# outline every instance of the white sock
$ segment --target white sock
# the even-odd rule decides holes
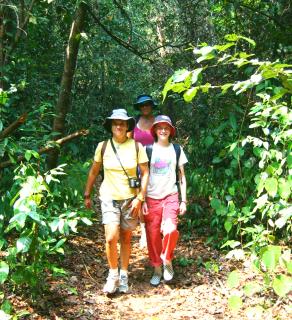
[[[119,272],[118,274],[118,268],[114,269],[109,269],[109,275],[112,276],[118,276]]]
[[[122,270],[121,268],[120,272],[120,276],[126,276],[127,278],[128,274],[128,271],[126,270]]]

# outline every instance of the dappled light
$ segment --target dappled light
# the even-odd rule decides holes
[[[62,320],[69,319],[91,320],[122,319],[130,320],[247,319],[292,319],[292,271],[291,250],[292,218],[291,192],[292,188],[292,36],[292,7],[289,0],[271,1],[199,1],[193,0],[143,1],[1,0],[0,6],[0,319]],[[120,266],[128,257],[110,270],[105,250],[105,231],[102,223],[114,225],[112,236],[121,240],[125,249],[133,227],[129,272]],[[147,156],[151,163],[153,140],[173,145],[173,158],[155,156],[155,173],[164,184],[161,173],[169,166],[171,174],[167,186],[172,183],[176,187],[164,195],[167,188],[147,188],[148,169]],[[118,155],[127,143],[134,145],[120,179],[115,178],[118,171],[108,150],[113,150],[112,156]],[[160,225],[152,220],[156,199],[163,210],[169,205],[174,214]],[[122,214],[128,210],[122,238],[115,215],[108,215],[109,222],[102,221],[103,213]],[[141,225],[130,215],[139,211],[141,206],[147,228],[141,232]],[[161,239],[163,250],[154,256],[164,264],[156,266],[150,252]],[[100,185],[109,178],[114,180],[111,190],[103,188],[99,194]],[[112,275],[113,290],[104,291],[105,280]],[[140,136],[146,141],[143,146],[130,139]],[[122,279],[130,279],[123,294],[121,287]],[[143,242],[142,233],[148,236],[149,253]],[[154,173],[150,171],[149,187],[154,185]],[[111,144],[111,135],[123,138]],[[102,213],[100,200],[108,204]],[[159,231],[151,235],[150,226]],[[163,202],[166,197],[174,197],[168,202]]]

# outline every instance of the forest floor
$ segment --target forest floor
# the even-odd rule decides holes
[[[38,298],[34,305],[16,296],[12,297],[18,310],[29,310],[30,314],[24,319],[51,320],[71,319],[90,320],[122,319],[129,320],[158,320],[179,319],[183,320],[194,319],[208,320],[217,319],[291,319],[291,298],[279,301],[270,291],[268,299],[262,294],[249,299],[243,299],[243,307],[237,312],[231,311],[228,307],[228,299],[232,292],[240,294],[240,289],[229,291],[226,286],[226,279],[229,272],[235,269],[242,270],[242,281],[251,277],[247,268],[237,262],[230,262],[225,256],[205,245],[206,237],[194,234],[188,235],[182,234],[176,250],[176,257],[174,261],[175,279],[170,283],[162,283],[157,287],[150,286],[149,281],[152,271],[148,264],[147,249],[139,248],[139,227],[133,236],[133,247],[131,256],[129,272],[130,290],[127,294],[115,294],[111,296],[105,295],[102,290],[107,274],[107,264],[104,251],[104,241],[103,228],[98,220],[92,226],[85,229],[77,236],[71,238],[64,259],[61,263],[63,268],[68,272],[66,276],[48,279],[49,287],[45,295]]]

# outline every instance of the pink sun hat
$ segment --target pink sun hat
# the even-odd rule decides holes
[[[171,119],[168,116],[164,115],[160,115],[156,117],[155,118],[154,122],[150,130],[151,133],[154,138],[155,136],[155,126],[160,123],[164,123],[169,125],[171,129],[170,137],[171,135],[172,139],[175,135],[176,134],[176,130],[172,123]]]

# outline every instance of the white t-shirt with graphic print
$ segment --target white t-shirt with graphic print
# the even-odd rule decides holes
[[[150,176],[148,185],[147,190],[147,196],[154,199],[162,199],[171,194],[178,192],[178,189],[176,183],[176,155],[175,150],[172,143],[167,147],[161,146],[154,142],[152,153],[150,167]],[[181,166],[188,162],[188,160],[181,146],[181,152],[179,160],[179,166]]]

